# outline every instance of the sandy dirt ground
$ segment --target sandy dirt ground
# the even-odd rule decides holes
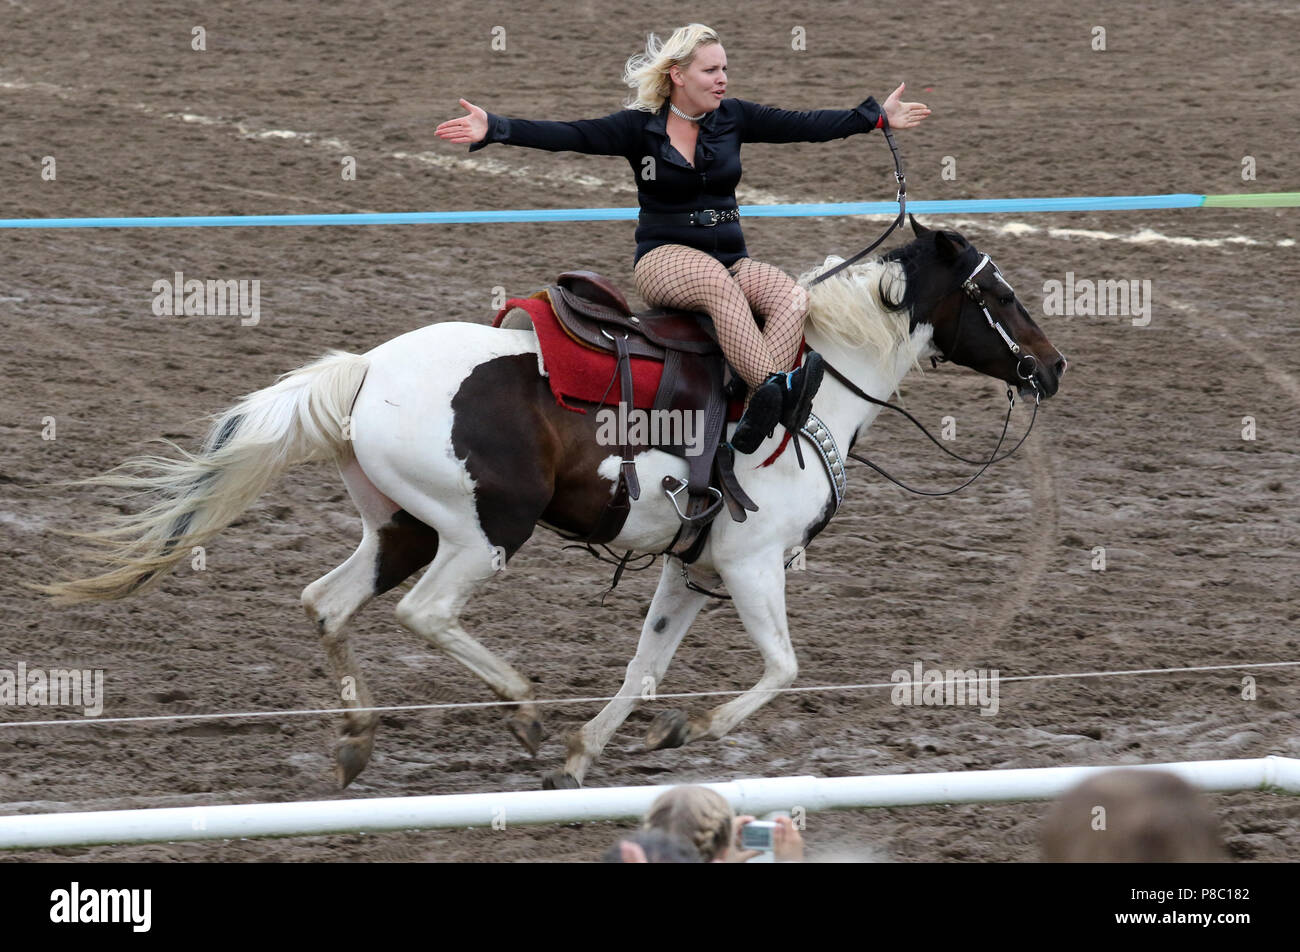
[[[723,33],[733,95],[789,108],[846,108],[903,80],[935,113],[922,129],[900,134],[913,199],[1293,190],[1299,181],[1296,43],[1300,12],[1292,3],[992,4],[928,3],[902,13],[878,4],[670,4],[566,3],[229,4],[190,11],[159,3],[0,4],[0,217],[298,213],[635,205],[625,160],[492,147],[472,156],[432,135],[462,97],[502,114],[571,120],[618,109],[621,65],[645,35],[697,18]],[[885,681],[899,667],[997,667],[1004,677],[1296,661],[1299,427],[1296,210],[1205,210],[938,218],[993,254],[1071,367],[1019,456],[954,498],[913,498],[854,464],[845,508],[787,580],[801,687]],[[107,717],[333,707],[323,652],[298,607],[301,589],[348,556],[360,524],[331,466],[297,468],[210,546],[206,572],[181,571],[147,597],[109,605],[54,609],[22,587],[73,571],[57,534],[115,510],[110,493],[54,485],[102,472],[161,436],[194,446],[204,417],[332,347],[360,352],[430,321],[490,321],[494,286],[525,294],[569,267],[595,268],[631,288],[632,222],[337,228],[0,230],[0,666],[104,668]],[[774,700],[723,741],[648,754],[640,746],[653,706],[631,717],[587,778],[591,786],[708,781],[772,775],[853,775],[1300,755],[1294,667],[1007,682],[996,718],[969,707],[896,708],[883,690],[792,694]],[[345,793],[332,780],[332,716],[0,730],[0,814],[531,789],[563,760],[563,737],[598,709],[587,702],[547,708],[548,738],[534,761],[506,731],[500,708],[384,715],[371,765]],[[600,607],[609,569],[541,531],[465,613],[466,627],[535,680],[539,697],[606,695],[618,687],[659,572],[630,575]],[[593,859],[628,822],[54,850],[5,855],[4,860],[528,861]],[[1031,861],[1045,803],[811,814],[805,835],[813,858],[846,853],[890,861]],[[888,152],[876,137],[746,148],[741,203],[889,199]],[[485,687],[395,622],[392,592],[359,616],[353,640],[380,705],[489,701]],[[729,605],[705,609],[671,667],[665,691],[740,690],[757,680],[760,662]],[[998,385],[952,367],[906,380],[905,404],[930,425],[954,415],[959,452],[990,447],[1002,422]],[[1300,860],[1300,801],[1258,791],[1211,798],[1236,860]],[[875,235],[875,220],[757,219],[745,227],[751,253],[796,273]],[[174,274],[261,280],[261,319],[154,316],[152,284]],[[1150,323],[1138,328],[1128,316],[1044,316],[1043,286],[1067,276],[1152,282]],[[921,485],[953,485],[961,474],[904,423],[882,419],[858,447]],[[49,709],[6,707],[5,721],[42,719]],[[193,26],[206,28],[207,51],[190,50]],[[57,179],[42,181],[42,157],[55,156]],[[1090,49],[1096,25],[1106,27],[1107,50]],[[1243,157],[1254,157],[1258,179],[1242,182]],[[339,175],[347,155],[358,162],[355,182]],[[789,49],[799,25],[808,49]]]

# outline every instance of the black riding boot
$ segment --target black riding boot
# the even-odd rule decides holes
[[[781,417],[784,407],[784,375],[772,375],[755,390],[729,442],[737,453],[752,454],[774,430]]]
[[[803,427],[811,411],[813,399],[820,386],[824,373],[824,361],[816,352],[810,350],[800,368],[791,372],[773,374],[756,390],[732,437],[731,445],[738,452],[747,454],[753,452],[774,430],[778,424],[795,432]]]
[[[821,384],[824,374],[824,359],[816,352],[809,349],[801,367],[790,373],[779,375],[785,382],[783,389],[783,407],[780,419],[781,425],[793,431],[797,431],[805,425],[811,412],[813,399]]]

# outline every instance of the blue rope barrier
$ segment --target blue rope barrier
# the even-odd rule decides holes
[[[0,219],[0,228],[51,229],[82,228],[247,227],[290,226],[341,226],[553,222],[636,220],[638,208],[567,208],[478,211],[265,215],[19,219]],[[918,214],[977,214],[1023,212],[1055,212],[1193,208],[1203,206],[1207,196],[1187,193],[1159,195],[1067,197],[918,201],[909,202],[909,209]],[[839,216],[898,213],[896,201],[741,206],[745,218]]]

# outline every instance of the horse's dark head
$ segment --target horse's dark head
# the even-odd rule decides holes
[[[932,343],[937,352],[934,361],[951,361],[1008,383],[1026,397],[1037,393],[1046,398],[1056,393],[1067,364],[1063,355],[1054,348],[1017,297],[1010,284],[988,256],[980,252],[958,232],[927,229],[911,217],[915,240],[886,256],[901,261],[907,276],[907,297],[911,302],[912,325],[929,323],[934,327]]]

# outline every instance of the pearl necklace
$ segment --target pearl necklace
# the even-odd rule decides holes
[[[683,119],[694,122],[699,122],[707,113],[702,113],[697,116],[690,116],[686,114],[674,104],[670,103],[670,109],[674,114]]]

